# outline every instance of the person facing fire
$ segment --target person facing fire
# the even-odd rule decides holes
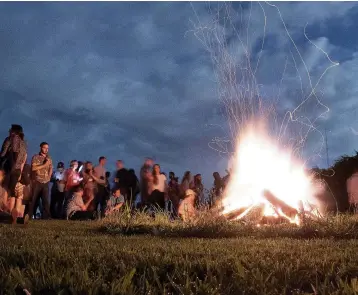
[[[101,217],[105,217],[105,210],[107,199],[107,189],[106,172],[106,168],[105,168],[107,160],[106,157],[102,156],[99,159],[99,163],[94,169],[94,176],[98,178],[100,180],[97,184],[97,193],[95,197],[95,208],[97,209],[99,205],[100,207]]]
[[[125,198],[124,197],[121,193],[120,189],[118,187],[114,187],[111,191],[111,195],[107,203],[105,214],[105,216],[108,216],[119,211],[123,206],[125,202]]]
[[[140,188],[141,194],[141,204],[144,205],[148,202],[149,197],[151,193],[151,185],[153,176],[152,173],[153,160],[150,158],[146,158],[144,163],[140,171],[140,184],[141,190]]]
[[[53,184],[51,192],[51,199],[50,208],[51,216],[54,218],[60,218],[62,213],[64,200],[64,192],[66,183],[65,180],[65,172],[64,163],[60,161],[57,165],[57,169],[56,170],[53,174],[52,180]]]
[[[168,192],[168,197],[170,201],[170,205],[168,209],[172,212],[174,216],[177,216],[180,199],[180,186],[178,182],[178,178],[176,177],[174,172],[169,172]]]
[[[195,193],[192,189],[187,189],[185,193],[184,198],[181,202],[178,209],[179,217],[185,222],[191,221],[196,216],[195,201]]]
[[[72,220],[92,220],[96,219],[96,212],[94,211],[88,210],[88,208],[93,199],[93,197],[88,199],[85,203],[83,197],[83,192],[84,194],[83,188],[79,185],[75,187],[74,187],[72,191],[72,194],[66,209],[66,215],[67,219]]]

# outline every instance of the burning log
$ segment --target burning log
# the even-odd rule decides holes
[[[298,213],[298,211],[294,208],[288,205],[284,202],[279,199],[269,191],[267,190],[266,189],[263,193],[263,195],[266,199],[273,207],[277,214],[278,215],[283,215],[279,213],[278,210],[279,208],[282,212],[282,213],[291,218],[295,217]]]
[[[241,216],[246,215],[244,214],[248,209],[252,209],[249,207],[250,208],[246,207],[245,207],[243,208],[242,208],[229,212],[226,214],[225,213],[225,217],[229,220],[233,220],[241,218]]]

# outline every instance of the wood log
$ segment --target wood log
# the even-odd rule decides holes
[[[295,217],[298,213],[297,209],[294,208],[286,204],[286,203],[279,199],[273,194],[268,190],[264,190],[263,194],[267,201],[271,203],[277,213],[278,208],[279,209],[281,209],[284,214],[291,218]]]
[[[233,220],[235,219],[245,212],[248,208],[249,207],[245,207],[231,211],[228,213],[224,214],[225,217],[229,220]]]

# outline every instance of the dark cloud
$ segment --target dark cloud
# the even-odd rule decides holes
[[[293,46],[284,29],[276,8],[263,3],[234,4],[235,11],[229,13],[231,24],[224,18],[230,5],[213,3],[91,2],[49,2],[27,3],[0,3],[0,122],[3,127],[0,135],[5,137],[9,124],[18,122],[24,125],[31,154],[37,152],[38,144],[44,140],[50,142],[52,155],[56,160],[89,159],[95,161],[101,155],[106,155],[112,163],[118,158],[124,159],[128,165],[138,168],[145,156],[153,156],[167,170],[174,170],[181,174],[187,169],[203,173],[207,182],[211,181],[211,170],[224,170],[228,160],[208,146],[214,137],[227,137],[229,132],[225,118],[225,108],[218,98],[221,91],[210,54],[211,47],[205,47],[200,38],[209,36],[215,28],[226,35],[211,40],[210,46],[214,46],[216,41],[225,40],[234,65],[240,65],[245,54],[241,41],[247,45],[252,55],[251,61],[255,63],[260,58],[259,68],[256,74],[261,94],[269,99],[280,97],[276,106],[279,121],[287,110],[293,109],[302,99],[302,88],[306,94],[309,90],[308,78]],[[312,38],[343,64],[322,79],[319,90],[326,93],[320,96],[332,110],[328,117],[319,120],[319,127],[327,128],[340,136],[350,136],[349,146],[332,145],[332,154],[349,153],[358,142],[356,136],[337,127],[333,118],[335,110],[342,112],[348,109],[356,92],[354,69],[358,67],[355,43],[347,43],[338,37],[340,19],[345,21],[344,30],[354,32],[356,10],[351,3],[305,3],[280,3],[279,8],[310,70],[312,78],[317,80],[326,60],[322,53],[315,50],[303,36],[303,29],[307,21]],[[323,111],[313,99],[297,113],[313,119]],[[316,150],[317,134],[306,140],[308,150]],[[220,6],[223,18],[216,22],[215,9]],[[264,48],[261,52],[263,32],[267,34]],[[332,35],[330,28],[331,19],[336,33]],[[286,59],[289,63],[282,80]],[[297,66],[293,62],[291,52],[297,60]],[[226,66],[229,60],[222,60],[222,66]],[[267,22],[263,31],[265,15]],[[349,115],[345,120],[351,122]]]

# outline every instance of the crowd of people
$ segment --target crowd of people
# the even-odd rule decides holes
[[[197,173],[193,178],[190,171],[186,171],[180,182],[174,172],[169,172],[169,178],[161,171],[161,167],[150,158],[146,158],[140,170],[139,179],[133,169],[127,169],[122,160],[116,160],[116,170],[111,173],[106,170],[107,159],[103,156],[99,157],[97,166],[89,161],[84,162],[72,160],[66,169],[64,162],[60,162],[54,167],[49,151],[49,145],[46,141],[41,143],[39,153],[32,156],[31,161],[28,161],[27,147],[22,126],[13,124],[9,131],[9,135],[5,138],[0,155],[0,215],[2,219],[9,219],[13,224],[22,219],[25,224],[34,218],[48,219],[53,218],[60,218],[74,220],[92,220],[105,217],[122,210],[124,206],[130,210],[148,210],[151,215],[160,210],[167,211],[172,218],[180,218],[186,221],[194,217],[200,208],[212,206],[220,196],[229,178],[229,174],[222,178],[218,172],[213,173],[214,184],[209,193],[204,188],[201,175]]]

